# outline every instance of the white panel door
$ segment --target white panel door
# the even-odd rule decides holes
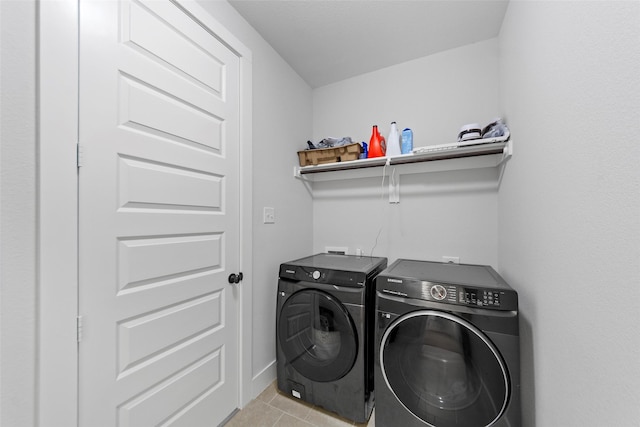
[[[169,0],[80,1],[80,122],[81,166],[79,170],[79,312],[82,317],[82,336],[79,346],[79,424],[86,427],[106,426],[135,427],[168,425],[196,427],[217,425],[238,406],[238,290],[227,279],[239,266],[239,59],[200,22]]]

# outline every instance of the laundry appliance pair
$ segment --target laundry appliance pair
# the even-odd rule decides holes
[[[367,421],[375,402],[377,427],[415,426],[450,427],[520,427],[518,303],[517,294],[490,266],[451,264],[401,259],[388,266],[385,258],[358,257],[342,255],[319,254],[280,265],[278,291],[277,332],[277,356],[278,388],[285,393],[358,422]]]

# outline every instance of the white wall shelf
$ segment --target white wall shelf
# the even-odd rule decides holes
[[[504,163],[512,154],[512,140],[504,142],[498,142],[419,154],[409,154],[386,158],[375,158],[300,167],[294,167],[294,176],[302,180],[316,182],[320,181],[343,180],[381,176],[381,168],[386,165],[396,168],[396,173],[400,175],[407,174],[496,167],[500,167],[499,178],[501,178]]]

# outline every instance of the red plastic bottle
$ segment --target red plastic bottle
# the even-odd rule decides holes
[[[386,142],[384,137],[380,135],[377,125],[374,125],[373,128],[368,150],[368,158],[381,157],[385,156],[386,152]]]

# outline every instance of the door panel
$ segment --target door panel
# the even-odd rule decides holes
[[[239,59],[199,22],[170,1],[116,1],[84,1],[80,3],[80,141],[84,153],[79,175],[79,310],[83,318],[83,338],[79,346],[79,414],[80,426],[217,425],[238,406],[238,292],[227,281],[228,274],[238,271],[239,245],[238,157],[239,153]]]
[[[119,209],[135,208],[142,209],[161,209],[169,207],[174,210],[188,211],[193,210],[205,210],[218,212],[222,211],[222,192],[224,183],[223,176],[188,170],[170,165],[163,165],[147,161],[138,160],[120,156],[119,161]],[[153,187],[147,184],[153,182]]]

